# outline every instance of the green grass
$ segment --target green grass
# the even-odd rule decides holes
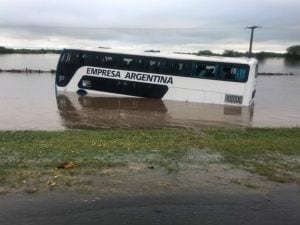
[[[76,185],[80,179],[83,184],[85,180],[79,178],[92,174],[98,174],[102,169],[109,168],[124,167],[130,162],[138,162],[163,168],[170,172],[180,170],[180,162],[187,162],[186,153],[190,150],[210,149],[221,154],[224,162],[266,177],[272,181],[281,182],[299,182],[300,166],[300,128],[274,129],[254,129],[207,129],[197,132],[191,130],[181,129],[132,130],[124,129],[50,132],[38,131],[14,131],[0,132],[0,186],[13,188],[31,183],[47,183],[51,185],[58,183],[68,186]],[[72,161],[76,164],[72,170],[57,170],[56,165],[66,161]]]
[[[73,177],[76,180],[80,176],[96,174],[102,169],[116,167],[125,166],[130,162],[140,162],[163,167],[170,171],[173,171],[172,162],[173,159],[178,158],[179,152],[184,152],[189,148],[201,148],[202,144],[199,142],[197,134],[187,130],[170,129],[154,130],[135,130],[118,129],[114,130],[82,131],[46,132],[34,131],[0,132],[0,185],[15,187],[34,179],[36,183],[45,183],[42,179],[47,176],[53,177],[58,176],[64,179]],[[67,161],[72,161],[75,165],[72,170],[56,170],[57,165]]]
[[[225,161],[242,168],[246,169],[264,176],[273,181],[282,182],[296,181],[299,182],[300,177],[291,175],[294,173],[300,174],[299,166],[300,160],[300,128],[263,129],[253,128],[244,130],[240,129],[230,130],[214,129],[205,133],[206,140],[204,145],[221,152]]]

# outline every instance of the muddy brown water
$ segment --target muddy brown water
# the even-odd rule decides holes
[[[300,67],[299,62],[288,62],[283,59],[268,59],[260,63],[260,72],[271,72],[294,73],[294,76],[281,76],[259,77],[254,107],[239,107],[187,102],[164,101],[149,99],[93,97],[83,97],[68,93],[55,93],[54,74],[26,74],[0,73],[0,130],[53,130],[99,128],[121,127],[132,128],[181,127],[222,126],[247,127],[291,127],[300,125]],[[44,55],[0,55],[0,69],[23,69],[27,67],[33,69],[43,69],[47,70],[55,68],[58,56],[54,54]]]
[[[132,128],[173,127],[227,126],[258,127],[291,127],[300,125],[300,76],[264,77],[258,77],[257,94],[254,107],[238,107],[196,103],[188,102],[164,101],[149,99],[94,97],[84,97],[69,93],[55,93],[54,80],[54,75],[48,74],[33,74],[29,75],[23,74],[9,74],[1,73],[0,78],[0,130],[53,130],[99,128],[121,127]]]

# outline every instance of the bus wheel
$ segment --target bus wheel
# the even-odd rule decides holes
[[[78,89],[77,92],[78,95],[82,96],[86,96],[87,95],[87,91],[83,89]]]

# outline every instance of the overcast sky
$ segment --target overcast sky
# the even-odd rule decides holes
[[[284,51],[289,45],[300,44],[300,0],[175,0],[153,0],[149,1],[137,0],[63,0],[0,0],[0,45],[11,47],[49,48],[107,46],[146,48],[159,48],[182,51],[194,51],[208,49],[219,51],[229,49],[247,51],[250,32],[244,28],[249,25],[261,25],[262,29],[256,30],[254,47],[254,51]]]

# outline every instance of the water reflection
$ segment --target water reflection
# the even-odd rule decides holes
[[[114,128],[118,127],[137,128],[182,127],[202,127],[206,125],[225,126],[251,126],[253,114],[253,108],[216,105],[212,104],[203,104],[186,102],[168,101],[163,101],[152,99],[128,98],[93,97],[85,96],[81,96],[71,93],[58,93],[57,98],[57,103],[63,126],[68,129],[82,129],[105,128]]]
[[[289,57],[285,57],[284,60],[284,65],[287,67],[291,67],[300,68],[300,60],[298,59],[293,58]]]
[[[68,93],[68,95],[64,94],[57,94],[57,102],[60,116],[61,116],[64,126],[69,129],[105,128],[128,127],[161,127],[164,123],[167,111],[162,101],[160,101],[149,99],[144,100],[142,99],[118,98],[96,97],[91,97],[79,96],[76,94]]]
[[[294,59],[282,57],[277,57],[279,58],[268,58],[260,59],[259,62],[259,72],[266,73],[286,73],[284,74],[290,73],[297,74],[295,75],[300,75],[299,70],[300,72],[300,61]]]

